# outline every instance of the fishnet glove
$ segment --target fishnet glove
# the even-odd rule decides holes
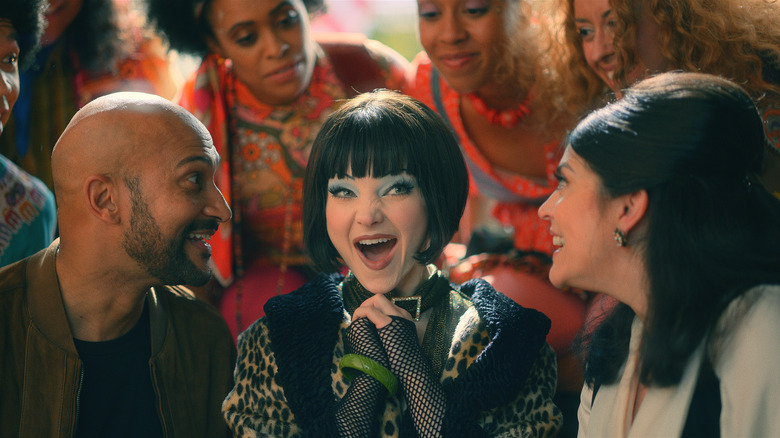
[[[378,330],[379,337],[386,352],[390,363],[390,369],[399,380],[404,391],[411,413],[417,435],[424,438],[431,437],[440,437],[443,418],[445,411],[445,397],[440,384],[434,377],[428,363],[421,353],[414,323],[409,320],[391,315],[392,320],[389,324]]]
[[[376,419],[382,398],[386,393],[385,387],[378,381],[369,375],[361,373],[352,382],[336,411],[336,423],[340,436],[347,437],[372,437],[377,435],[374,430],[377,426]],[[375,326],[365,317],[352,322],[346,332],[345,340],[347,353],[352,353],[365,356],[388,368],[388,360],[378,336]]]

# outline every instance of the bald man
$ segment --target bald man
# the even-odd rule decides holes
[[[52,154],[52,170],[57,203],[60,237],[51,246],[0,271],[0,435],[18,437],[215,437],[228,435],[219,409],[225,396],[231,389],[235,349],[229,330],[217,312],[177,284],[200,286],[209,280],[210,237],[232,214],[213,179],[219,158],[206,128],[188,112],[164,99],[142,93],[117,93],[95,100],[78,112],[59,139]]]

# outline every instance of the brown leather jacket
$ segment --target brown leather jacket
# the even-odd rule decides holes
[[[74,345],[64,309],[55,268],[55,258],[59,241],[55,240],[49,247],[28,258],[0,269],[0,437],[70,437],[74,435],[77,419],[80,387],[83,375],[82,364]],[[229,434],[219,409],[227,393],[232,389],[235,348],[226,324],[215,310],[206,304],[193,298],[187,289],[176,287],[166,287],[158,289],[152,288],[147,294],[151,320],[152,352],[149,364],[153,385],[157,394],[157,408],[166,437],[224,437]]]

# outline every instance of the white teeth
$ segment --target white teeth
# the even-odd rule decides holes
[[[614,76],[615,72],[613,69],[612,71],[605,72],[608,78],[608,79],[612,80]]]
[[[359,241],[358,243],[362,245],[371,245],[383,243],[390,241],[392,239],[386,238],[380,238],[376,239],[368,239]]]
[[[552,238],[552,242],[554,246],[564,246],[564,240],[562,237],[558,236],[553,236]]]
[[[193,233],[188,236],[189,239],[198,240],[210,240],[211,236],[212,235],[206,234],[195,234]]]

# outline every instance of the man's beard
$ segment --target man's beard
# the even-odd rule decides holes
[[[211,276],[211,271],[208,267],[204,270],[197,267],[187,255],[185,246],[187,242],[186,238],[191,232],[205,228],[215,229],[217,225],[216,221],[196,221],[191,224],[179,235],[166,242],[140,191],[137,179],[133,182],[126,180],[130,189],[132,206],[130,221],[130,231],[124,233],[122,245],[127,254],[146,270],[151,275],[159,280],[161,284],[201,286],[207,283]]]

